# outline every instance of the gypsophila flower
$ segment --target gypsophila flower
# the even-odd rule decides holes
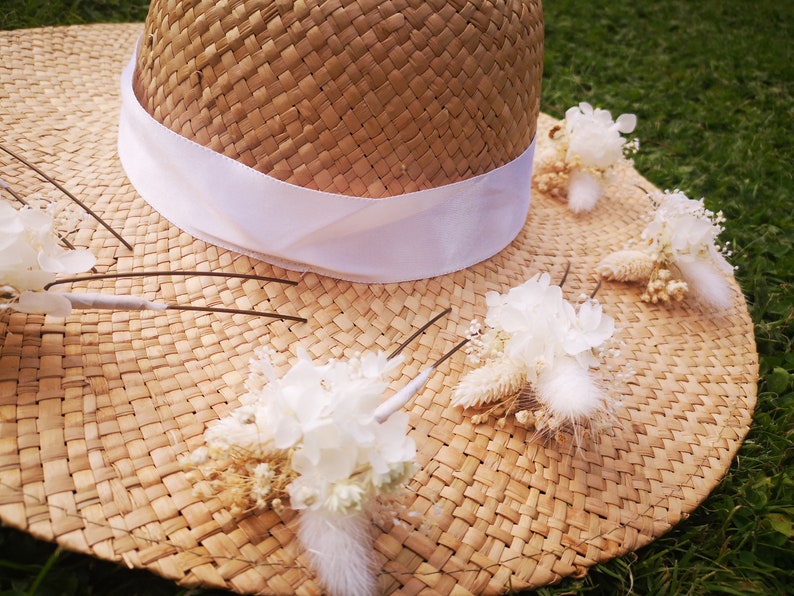
[[[600,367],[614,342],[614,320],[603,312],[602,306],[594,299],[586,298],[576,307],[564,299],[561,287],[551,284],[549,274],[538,274],[523,284],[511,289],[505,294],[490,292],[485,296],[488,309],[485,321],[485,330],[481,331],[470,359],[481,365],[463,377],[453,392],[452,404],[466,408],[488,406],[485,414],[498,416],[501,421],[507,414],[514,414],[518,423],[535,427],[539,433],[553,437],[562,430],[572,429],[579,439],[580,430],[609,414],[613,404],[614,392],[606,391],[593,372]],[[473,416],[474,421],[486,420],[484,413]],[[480,330],[479,324],[471,324],[470,333]]]
[[[651,220],[641,234],[642,246],[636,249],[618,251],[607,256],[596,269],[604,278],[618,281],[637,282],[646,284],[641,300],[653,303],[679,301],[689,292],[698,301],[717,310],[728,308],[733,301],[728,280],[733,275],[733,268],[725,258],[730,254],[727,247],[718,243],[718,236],[723,230],[724,217],[721,212],[715,213],[705,208],[703,202],[690,199],[680,190],[660,192],[652,197],[654,208]]]
[[[281,377],[276,376],[271,360],[274,352],[264,349],[255,353],[241,406],[209,427],[205,433],[206,453],[200,447],[187,462],[206,466],[209,476],[219,478],[218,488],[244,487],[236,504],[242,510],[261,508],[276,499],[280,504],[287,500],[292,509],[322,509],[341,514],[359,511],[374,496],[394,491],[408,480],[414,471],[415,443],[408,435],[408,415],[398,411],[380,423],[373,416],[388,384],[384,377],[398,363],[398,359],[388,360],[383,353],[356,354],[348,360],[332,360],[322,365],[314,363],[305,350],[299,349],[296,363]]]
[[[571,210],[576,213],[591,211],[601,197],[614,169],[621,163],[630,163],[627,158],[639,149],[639,141],[635,139],[628,140],[621,135],[630,133],[636,128],[636,116],[632,114],[621,114],[614,122],[609,111],[601,109],[594,109],[589,103],[583,102],[565,111],[565,119],[550,131],[550,143],[545,143],[539,150],[537,173],[534,178],[539,190],[566,200]]]
[[[0,202],[0,311],[6,310],[67,316],[71,312],[72,306],[70,301],[54,292],[44,291],[44,287],[55,280],[58,274],[71,274],[85,272],[95,265],[95,259],[92,253],[85,249],[67,250],[59,246],[55,230],[57,221],[54,206],[44,209],[27,206],[17,209],[5,202]]]

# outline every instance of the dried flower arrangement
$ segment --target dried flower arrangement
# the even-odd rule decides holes
[[[534,181],[540,191],[567,201],[570,210],[575,213],[587,212],[593,209],[603,194],[614,170],[621,163],[630,163],[627,157],[639,149],[638,139],[627,140],[621,135],[630,133],[636,128],[636,116],[632,114],[622,114],[614,122],[609,111],[601,109],[594,109],[589,103],[583,102],[566,110],[565,119],[548,133],[552,142],[543,145],[543,151],[538,154]]]
[[[730,256],[728,244],[718,244],[718,236],[723,230],[724,217],[721,212],[714,213],[705,207],[703,201],[690,199],[682,191],[675,190],[652,195],[653,212],[651,220],[641,234],[642,243],[639,247],[618,251],[609,255],[598,265],[597,270],[605,279],[646,284],[641,300],[654,303],[660,302],[681,301],[688,292],[697,302],[716,310],[728,308],[732,302],[729,280],[734,270],[726,258]]]

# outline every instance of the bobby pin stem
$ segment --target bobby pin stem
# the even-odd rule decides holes
[[[469,342],[468,338],[462,340],[447,352],[443,355],[433,364],[433,369],[437,368],[444,362],[462,348]]]
[[[408,382],[403,388],[399,390],[376,408],[373,414],[375,420],[381,423],[394,413],[406,405],[421,389],[438,366],[445,361],[467,343],[470,340],[466,339],[460,342],[454,347],[440,358],[432,365],[425,368],[415,377]]]
[[[112,273],[81,276],[67,277],[56,280],[45,286],[45,290],[50,288],[54,285],[87,281],[107,279],[132,278],[164,276],[199,276],[244,279],[266,282],[272,282],[295,286],[299,282],[272,277],[238,273],[230,273],[215,271],[198,271],[177,270],[173,271],[146,271],[119,273]]]
[[[571,267],[571,263],[567,261],[565,270],[561,279],[559,283],[559,287],[563,287],[566,281],[570,271]]]
[[[208,307],[184,305],[168,305],[167,310],[193,311],[218,313],[239,314],[262,317],[299,322],[307,323],[307,318],[270,312],[266,312],[251,310],[235,309],[220,307]]]
[[[443,311],[432,318],[399,345],[387,358],[391,359],[395,357],[416,338],[420,335],[441,318],[451,312],[452,308],[448,307]]]

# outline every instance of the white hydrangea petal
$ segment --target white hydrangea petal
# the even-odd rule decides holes
[[[38,257],[38,263],[42,270],[56,273],[73,274],[84,272],[92,268],[96,263],[96,258],[88,249],[77,249],[75,250],[59,250],[48,253],[40,253]]]
[[[635,114],[621,114],[616,121],[617,127],[619,131],[624,134],[628,134],[634,131],[636,127],[637,123],[637,118]]]
[[[309,428],[304,428],[303,432],[302,449],[303,456],[314,465],[318,465],[321,457],[321,452],[326,451],[338,450],[342,444],[343,434],[338,426],[329,420],[325,419],[320,421]]]

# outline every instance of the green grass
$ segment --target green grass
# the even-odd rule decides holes
[[[724,237],[734,246],[737,275],[749,302],[761,360],[759,399],[751,431],[724,480],[690,517],[646,548],[593,568],[584,579],[566,579],[558,585],[540,590],[539,594],[794,594],[794,355],[791,350],[794,307],[794,190],[792,138],[794,131],[794,3],[783,0],[670,0],[666,2],[619,0],[599,4],[590,0],[547,0],[545,8],[547,36],[543,110],[560,118],[567,107],[584,100],[615,114],[634,111],[639,117],[636,134],[643,144],[635,162],[639,171],[660,188],[681,188],[692,198],[705,197],[708,207],[723,210],[728,220]],[[193,594],[156,577],[58,550],[13,530],[0,531],[0,594]],[[142,19],[147,8],[140,3],[114,0],[86,2],[5,0],[0,8],[0,28],[41,25]]]

